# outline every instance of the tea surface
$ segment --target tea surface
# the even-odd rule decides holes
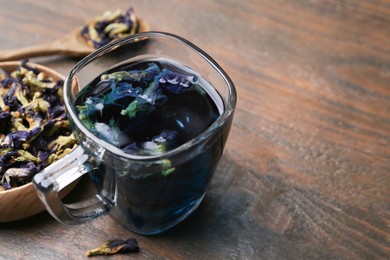
[[[94,80],[79,93],[76,102],[79,112],[79,117],[86,127],[97,136],[121,149],[127,153],[141,155],[157,155],[175,148],[199,135],[219,117],[222,109],[222,101],[213,87],[196,72],[173,61],[162,59],[126,64],[108,71]]]

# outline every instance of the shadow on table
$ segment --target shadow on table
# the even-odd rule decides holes
[[[31,230],[35,230],[39,229],[44,226],[46,226],[50,221],[54,224],[57,222],[45,211],[36,215],[25,219],[9,222],[0,223],[0,234],[2,232],[1,231],[10,230],[25,230],[23,231]]]
[[[192,215],[172,229],[160,235],[148,237],[153,243],[161,243],[165,246],[170,246],[174,245],[179,250],[188,252],[192,254],[204,251],[207,247],[209,252],[213,252],[217,255],[221,256],[222,251],[227,251],[232,250],[233,253],[238,250],[251,251],[250,255],[254,255],[253,249],[257,245],[261,244],[261,240],[267,238],[267,234],[259,223],[252,218],[253,203],[257,200],[256,194],[249,190],[245,179],[247,174],[247,170],[240,166],[228,155],[224,155],[211,182],[208,192],[200,206]]]

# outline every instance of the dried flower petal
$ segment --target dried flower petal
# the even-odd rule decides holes
[[[110,255],[120,253],[135,253],[139,252],[139,248],[136,239],[132,238],[130,238],[126,240],[118,239],[110,240],[105,243],[97,248],[89,250],[86,253],[87,256],[104,255]]]
[[[43,168],[67,154],[74,148],[76,141],[70,130],[62,100],[62,81],[54,81],[42,72],[31,66],[24,60],[15,72],[7,73],[0,69],[0,180],[0,191],[23,185],[31,181],[32,177]]]
[[[82,37],[86,40],[89,46],[97,49],[112,41],[113,40],[117,39],[134,34],[139,31],[138,19],[134,13],[133,9],[129,8],[126,12],[122,14],[120,9],[113,11],[109,11],[105,12],[102,16],[97,17],[90,22],[82,28],[81,33]]]

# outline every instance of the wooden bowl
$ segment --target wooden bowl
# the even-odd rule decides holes
[[[0,222],[5,222],[14,221],[26,218],[37,214],[45,210],[44,206],[41,202],[36,193],[32,183],[31,183],[18,187],[5,191],[0,191]],[[65,80],[64,76],[55,71],[44,66],[32,63],[28,63],[28,65],[36,68],[43,72],[54,80]],[[0,62],[0,68],[7,72],[11,72],[16,70],[19,66],[21,62]],[[62,198],[70,191],[72,187],[70,189],[66,189],[61,194]]]

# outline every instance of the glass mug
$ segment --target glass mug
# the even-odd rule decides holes
[[[70,72],[64,84],[64,101],[72,130],[79,143],[78,147],[67,156],[46,168],[34,177],[33,182],[39,197],[50,214],[62,224],[81,224],[108,213],[122,225],[138,234],[147,235],[160,233],[176,225],[192,213],[202,201],[223,151],[231,127],[236,101],[236,91],[232,82],[223,70],[210,56],[188,41],[172,34],[157,32],[146,32],[119,40],[103,47],[81,60]],[[200,135],[176,148],[161,155],[146,156],[132,155],[100,139],[89,131],[78,118],[75,100],[80,90],[105,71],[122,64],[157,58],[164,58],[175,61],[194,70],[213,86],[217,98],[216,103],[220,103],[221,111],[220,116],[205,130]],[[96,188],[96,193],[90,198],[77,203],[65,204],[59,198],[58,193],[67,186],[79,179],[84,173],[90,177]],[[168,159],[176,171],[164,177],[161,173]]]

